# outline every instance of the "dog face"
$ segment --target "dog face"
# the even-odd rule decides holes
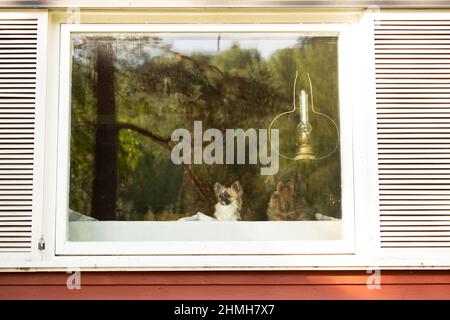
[[[218,183],[217,182],[214,186],[214,190],[218,200],[220,204],[224,205],[225,206],[234,203],[240,206],[242,202],[242,197],[243,191],[239,181],[237,181],[233,183],[231,187],[227,188]]]

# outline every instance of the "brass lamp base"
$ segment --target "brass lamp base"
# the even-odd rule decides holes
[[[315,160],[316,158],[310,144],[302,144],[297,147],[297,151],[294,158],[296,160]]]

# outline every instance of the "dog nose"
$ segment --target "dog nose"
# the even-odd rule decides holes
[[[229,200],[229,195],[227,193],[224,193],[220,194],[220,200],[226,202],[230,201]]]

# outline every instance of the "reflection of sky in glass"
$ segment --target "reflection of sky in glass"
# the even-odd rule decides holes
[[[264,60],[268,58],[276,51],[285,48],[290,48],[300,45],[302,41],[306,37],[295,34],[245,34],[239,33],[211,34],[157,33],[153,34],[137,33],[132,34],[126,33],[108,34],[118,43],[120,42],[122,47],[127,46],[132,47],[139,43],[142,49],[151,56],[161,54],[161,52],[154,52],[156,48],[170,47],[174,51],[187,55],[195,53],[212,54],[229,50],[233,45],[237,45],[242,49],[256,49]],[[80,45],[83,38],[88,37],[103,37],[103,35],[90,33],[85,33],[72,36],[74,46]],[[156,42],[151,39],[159,38],[161,40]]]
[[[165,38],[166,41],[171,44],[174,50],[187,55],[195,52],[210,53],[229,50],[233,45],[238,44],[241,49],[256,49],[264,59],[269,58],[276,50],[293,47],[298,43],[299,37],[293,36],[281,36],[279,37],[271,35],[270,37],[264,36],[253,36],[247,37],[240,35],[225,35],[217,36],[208,35],[210,36],[198,37],[180,37],[176,39]]]

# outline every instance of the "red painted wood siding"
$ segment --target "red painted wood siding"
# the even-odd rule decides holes
[[[272,272],[85,272],[81,274],[81,290],[70,290],[66,288],[67,274],[50,272],[34,273],[30,272],[16,273],[0,273],[0,299],[217,299],[221,300],[226,299],[450,299],[450,271],[381,271],[381,290],[367,288],[368,274],[362,271],[337,271],[281,272]]]

